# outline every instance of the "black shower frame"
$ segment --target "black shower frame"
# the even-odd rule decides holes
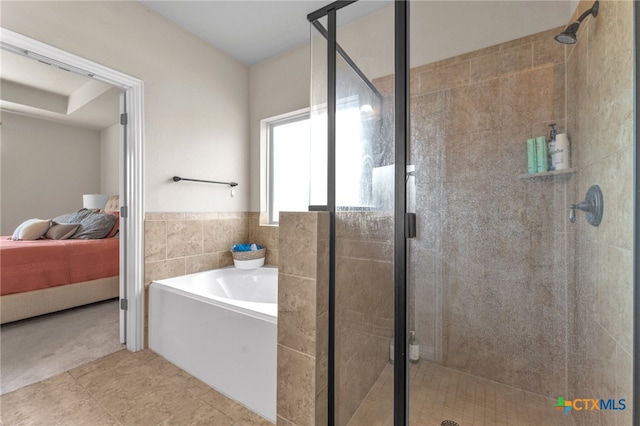
[[[407,426],[409,405],[408,398],[408,295],[406,277],[406,237],[405,233],[406,211],[406,171],[409,129],[409,105],[408,101],[409,77],[409,2],[404,0],[395,0],[394,22],[395,106],[394,116],[395,122],[395,153],[394,244],[394,337],[395,341],[394,368],[394,426]],[[336,19],[337,11],[356,2],[358,0],[347,0],[334,2],[308,15],[307,19],[327,40],[327,80],[328,85],[327,106],[328,146],[327,209],[329,213],[329,285],[328,334],[328,424],[332,426],[335,421],[335,256],[336,247],[335,226],[336,201],[335,194],[335,140],[336,106],[336,61],[338,53],[351,68],[372,90],[382,100],[380,93],[339,45],[336,39]],[[326,30],[318,20],[325,16],[328,18]]]
[[[409,115],[408,96],[409,68],[409,2],[402,0],[395,0],[395,108],[396,127],[395,132],[396,166],[395,187],[396,197],[394,237],[394,265],[403,265],[394,269],[395,312],[394,333],[396,338],[394,372],[394,426],[408,425],[408,363],[406,349],[407,326],[408,322],[406,274],[404,268],[406,257],[406,242],[404,234],[406,193],[405,178]],[[328,41],[328,151],[329,157],[327,207],[330,217],[329,301],[328,382],[328,413],[329,425],[333,425],[335,417],[335,359],[334,355],[335,333],[335,150],[336,74],[336,11],[358,0],[335,2],[308,15],[307,19],[312,23],[325,16],[329,18],[328,24],[329,28],[325,36]],[[633,366],[632,425],[640,425],[640,356],[640,303],[640,223],[638,218],[640,211],[640,175],[637,168],[640,163],[640,150],[637,143],[637,137],[640,132],[640,121],[638,117],[638,92],[640,85],[640,59],[637,51],[640,44],[640,8],[634,0],[634,43],[633,50],[634,72],[634,98],[633,102],[634,118],[633,141],[634,152],[633,165],[634,186],[633,253]]]

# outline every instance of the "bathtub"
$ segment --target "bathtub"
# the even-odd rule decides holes
[[[230,267],[151,282],[149,293],[149,347],[171,362],[215,389],[275,423],[276,418],[277,282],[277,267],[263,267],[252,270],[241,270]]]

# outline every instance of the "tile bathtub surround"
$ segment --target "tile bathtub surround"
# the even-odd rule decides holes
[[[277,408],[278,424],[305,426],[327,424],[327,384],[328,288],[328,212],[310,212],[292,213],[280,212],[279,239],[280,254],[278,304],[278,357]]]
[[[134,353],[123,350],[58,375],[0,397],[1,421],[4,425],[23,424],[109,425],[170,425],[205,424],[225,426],[270,426],[272,423],[206,385],[148,349]]]
[[[259,222],[260,213],[178,213],[146,212],[145,217],[145,286],[148,303],[148,287],[152,281],[234,265],[230,250],[231,245],[240,242],[253,242],[267,247],[265,263],[271,265],[278,265],[278,227],[261,226]],[[148,326],[148,314],[145,312],[145,331]]]

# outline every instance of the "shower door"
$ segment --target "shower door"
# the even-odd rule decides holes
[[[393,365],[390,361],[394,330],[394,282],[395,190],[394,105],[393,8],[389,3],[357,2],[343,9],[338,8],[312,21],[312,149],[313,167],[311,205],[327,205],[331,215],[332,236],[330,306],[329,413],[335,425],[393,425],[393,386],[382,389],[376,384],[383,380],[393,384]],[[364,17],[359,20],[370,29],[363,33],[361,27],[352,23],[354,13]],[[383,416],[374,419],[369,415],[384,405]]]
[[[593,4],[593,0],[570,4],[553,2],[411,2],[411,157],[414,168],[418,235],[409,243],[410,329],[416,333],[420,360],[411,364],[409,419],[417,426],[453,421],[461,425],[498,425],[631,424],[633,306],[633,2],[600,2],[598,17],[590,16],[581,23],[576,45],[562,45],[553,38]],[[557,132],[570,140],[569,166],[549,171],[550,155],[542,154],[543,162],[535,173],[527,173],[527,140],[535,138],[546,147],[554,124]],[[605,212],[598,227],[588,223],[583,212],[576,209],[575,222],[570,221],[571,205],[581,202],[592,185],[602,188]],[[503,13],[521,32],[490,24]],[[583,398],[602,399],[607,405],[583,409]],[[441,37],[453,22],[460,38]],[[536,13],[556,19],[531,19]]]
[[[319,15],[312,30],[312,120],[319,124],[312,137],[319,139],[313,164],[324,170],[314,204],[329,206],[332,224],[332,312],[329,371],[329,415],[335,425],[499,425],[632,424],[634,356],[634,289],[636,261],[634,233],[639,232],[634,213],[635,92],[634,70],[635,2],[600,1],[597,16],[585,14],[573,45],[559,44],[554,37],[595,4],[590,0],[577,2],[411,2],[410,78],[404,86],[401,68],[403,23],[391,5],[348,22],[348,11],[376,2],[340,2]],[[529,173],[527,144],[530,139],[540,147],[539,169]],[[405,240],[398,227],[411,221],[404,211],[416,211],[415,238]],[[568,164],[555,163],[558,148],[548,141],[569,139]],[[409,140],[402,144],[402,112],[409,105]],[[513,27],[492,25],[496,16],[508,16]],[[594,207],[604,205],[602,221],[593,221]],[[605,201],[590,201],[599,188]]]

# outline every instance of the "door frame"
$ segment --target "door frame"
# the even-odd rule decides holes
[[[63,66],[90,74],[96,79],[107,83],[124,91],[123,101],[120,110],[128,115],[121,132],[120,173],[120,211],[121,215],[120,236],[120,299],[126,299],[125,322],[124,328],[127,349],[133,352],[144,349],[144,168],[144,82],[139,79],[4,28],[0,27],[0,37],[3,47],[29,57],[29,53],[43,56]]]

